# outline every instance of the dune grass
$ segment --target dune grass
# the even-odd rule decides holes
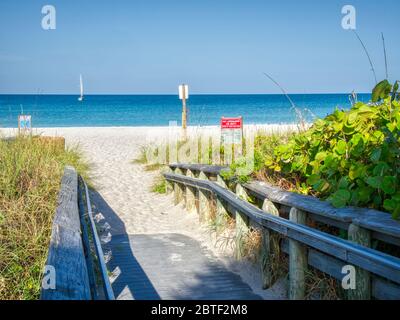
[[[164,194],[166,193],[166,182],[165,178],[161,175],[157,177],[156,178],[153,183],[151,187],[151,190],[153,193]]]
[[[87,179],[88,165],[83,162],[78,150],[69,149],[65,150],[59,143],[55,143],[48,139],[43,139],[39,137],[19,137],[8,141],[0,139],[0,292],[0,299],[39,299],[42,272],[47,256],[48,245],[50,239],[52,222],[57,203],[57,198],[64,167],[68,164],[73,166]]]

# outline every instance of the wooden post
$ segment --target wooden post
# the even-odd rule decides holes
[[[305,277],[307,269],[308,262],[307,255],[307,247],[295,240],[290,239],[289,242],[289,299],[294,300],[300,300],[305,298]],[[290,220],[296,223],[301,224],[306,224],[306,213],[299,210],[295,208],[291,208],[290,213]]]
[[[210,203],[209,194],[206,190],[199,189],[198,195],[199,199],[199,218],[200,222],[209,222],[210,220],[211,208]],[[200,172],[199,177],[199,179],[205,180],[209,180],[207,176],[204,172]]]
[[[183,194],[184,192],[184,188],[180,183],[174,182],[174,204],[176,205],[180,203],[183,199],[184,198]],[[176,168],[175,171],[176,174],[183,174],[181,169],[180,168]]]
[[[245,244],[244,240],[246,236],[250,230],[249,225],[249,218],[244,214],[239,211],[235,211],[235,216],[236,229],[235,236],[235,258],[238,260],[242,259],[244,255],[244,244]],[[236,186],[236,193],[238,197],[247,202],[248,195],[245,189],[238,183]]]
[[[167,194],[173,192],[174,190],[174,185],[171,181],[167,180],[166,181],[166,186],[165,184],[166,192]],[[169,166],[167,169],[167,172],[173,173],[175,171],[173,170],[172,170]]]
[[[185,131],[187,128],[187,117],[186,100],[186,88],[184,83],[182,86],[182,108],[182,127]]]
[[[195,200],[196,196],[196,190],[194,187],[186,186],[186,203],[185,201],[187,211],[190,212],[194,211],[196,208],[196,204]],[[187,177],[191,177],[194,178],[195,176],[193,172],[189,169],[187,169],[186,174]]]
[[[271,287],[273,283],[272,282],[272,270],[271,270],[273,250],[272,245],[272,238],[271,240],[272,235],[271,231],[265,228],[262,228],[262,239],[260,257],[260,263],[262,279],[262,288],[267,289]],[[272,215],[279,216],[279,212],[275,205],[269,200],[265,199],[262,205],[262,210]]]
[[[184,84],[182,84],[182,123],[183,135],[183,139],[185,139],[186,141],[187,135],[187,116],[186,97],[186,85]]]
[[[228,214],[228,213],[224,205],[221,200],[217,197],[216,198],[217,206],[216,219],[217,231],[219,231],[223,227],[225,223],[225,219]],[[224,188],[228,188],[225,182],[221,176],[219,174],[217,177],[217,183]]]
[[[348,293],[347,295],[349,300],[371,300],[371,282],[370,273],[367,271],[358,267],[355,267],[356,273],[356,285],[355,289],[348,289]],[[364,246],[369,247],[371,246],[371,232],[358,226],[354,224],[350,224],[348,231],[348,239],[351,241]]]

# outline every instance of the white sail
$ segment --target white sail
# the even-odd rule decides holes
[[[83,101],[83,92],[84,94],[83,82],[82,75],[80,75],[80,97],[78,99],[79,101]]]

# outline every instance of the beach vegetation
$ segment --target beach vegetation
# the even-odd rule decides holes
[[[134,159],[132,161],[133,164],[147,164],[148,162],[148,151],[149,147],[147,146],[143,146],[139,149],[139,152],[138,156]]]
[[[151,187],[151,191],[155,193],[164,194],[166,193],[166,182],[165,178],[161,175],[156,178]]]
[[[305,276],[306,288],[306,293],[305,300],[346,300],[346,291],[342,288],[341,283],[334,278],[314,268],[310,267],[306,272]]]
[[[145,165],[144,170],[147,171],[157,171],[163,168],[164,166],[163,164],[155,163],[153,164],[151,164]]]
[[[88,177],[88,166],[83,160],[77,149],[65,149],[63,144],[55,143],[50,139],[46,139],[39,137],[28,137],[20,136],[11,140],[0,139],[0,295],[0,299],[39,299],[42,275],[47,255],[53,220],[57,204],[57,198],[65,165],[73,165],[82,176]]]
[[[305,194],[311,194],[330,201],[335,207],[343,207],[349,205],[373,208],[390,212],[396,220],[400,217],[400,121],[399,82],[391,85],[386,79],[376,85],[372,93],[372,99],[370,103],[358,102],[348,111],[338,109],[323,119],[316,120],[308,130],[294,134],[288,137],[258,136],[256,140],[255,151],[255,167],[251,175],[268,179],[287,189]],[[240,163],[239,159],[231,166],[231,170],[225,175],[233,177]],[[241,180],[250,178],[248,176],[235,178]]]

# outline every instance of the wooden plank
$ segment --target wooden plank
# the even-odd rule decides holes
[[[356,273],[356,289],[348,289],[348,298],[351,300],[369,300],[371,297],[371,280],[369,272],[359,267],[355,267]],[[349,240],[361,245],[368,247],[372,246],[371,245],[371,233],[367,230],[362,228],[357,225],[351,224],[349,228],[348,233]]]
[[[344,276],[342,269],[347,263],[341,260],[337,259],[333,257],[320,252],[316,250],[310,249],[308,253],[308,264],[313,267],[329,275],[336,279],[341,283]],[[371,276],[372,281],[371,285],[372,289],[372,296],[377,299],[384,300],[400,300],[400,285],[394,283],[374,275],[375,276]],[[283,252],[288,253],[288,240],[282,242],[281,248]]]
[[[333,226],[343,230],[347,230],[349,225],[349,222],[344,222],[336,219],[325,216],[320,215],[311,213],[308,213],[308,216],[310,220],[314,220],[313,221],[322,223],[328,226]]]
[[[295,240],[289,240],[289,299],[294,300],[305,299],[305,276],[307,269],[308,263],[307,258],[307,247]],[[290,212],[290,220],[296,223],[301,224],[306,224],[306,213],[293,207]]]
[[[255,181],[244,185],[245,188],[252,192],[255,196],[268,199],[271,201],[291,207],[297,208],[303,211],[325,216],[341,221],[350,223],[355,218],[359,217],[360,213],[356,208],[340,208],[342,209],[335,208],[326,201],[322,201],[314,197],[299,194],[282,190],[267,183]]]
[[[170,164],[170,167],[174,169],[177,168],[186,169],[190,169],[190,170],[199,172],[199,171],[203,172],[207,174],[218,175],[221,171],[226,170],[229,168],[226,166],[213,165],[199,164],[192,164],[172,163],[174,164]]]
[[[84,300],[91,299],[89,281],[84,252],[81,236],[80,220],[78,208],[78,181],[76,171],[71,167],[66,167],[62,181],[61,188],[58,200],[58,205],[53,223],[52,232],[46,265],[54,267],[55,273],[55,289],[41,289],[41,300]]]
[[[207,299],[227,300],[238,299],[260,299],[244,281],[236,274],[228,270],[224,264],[218,259],[209,250],[194,239],[188,236],[180,234],[150,234],[136,235],[113,235],[111,241],[105,245],[112,253],[108,266],[108,270],[119,270],[111,278],[113,288],[117,299],[137,299],[142,300],[175,299],[180,300]]]
[[[361,227],[365,229],[371,230],[387,235],[391,236],[397,239],[400,239],[400,221],[394,220],[390,214],[383,212],[371,209],[358,209],[362,211],[361,212],[360,216],[354,219],[353,219],[352,223]]]
[[[343,261],[336,258],[313,249],[308,249],[308,265],[313,267],[335,278],[335,279],[342,280],[343,276],[344,276],[341,271],[344,265],[348,264]],[[281,249],[283,253],[289,254],[289,239],[282,239],[281,245]]]
[[[376,298],[382,300],[400,300],[400,286],[393,283],[385,280],[378,277],[372,277],[372,295]]]
[[[271,201],[287,206],[294,207],[306,212],[312,213],[315,219],[342,228],[347,228],[350,223],[357,225],[366,229],[380,233],[387,236],[377,236],[380,240],[398,245],[400,237],[400,221],[393,220],[390,214],[372,209],[351,207],[340,208],[336,208],[327,202],[318,199],[314,197],[299,194],[282,190],[267,183],[255,181],[244,185],[249,192],[255,196],[262,199],[267,198]],[[326,217],[325,220],[316,218],[316,216]],[[332,220],[339,221],[336,223]]]
[[[400,238],[391,236],[390,235],[378,232],[372,231],[372,239],[374,239],[382,241],[400,247]],[[357,224],[356,222],[355,224]]]

